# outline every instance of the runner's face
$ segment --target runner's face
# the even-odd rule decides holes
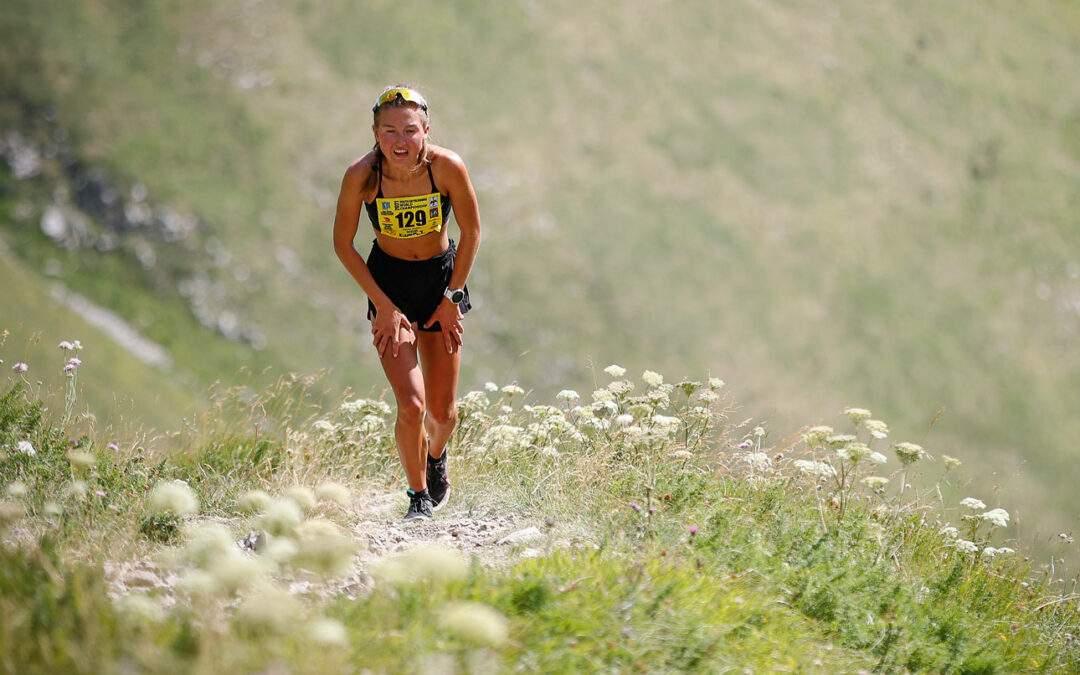
[[[391,164],[403,167],[410,167],[416,164],[428,131],[420,110],[411,106],[390,108],[380,111],[377,124],[373,126],[375,136],[383,155]]]

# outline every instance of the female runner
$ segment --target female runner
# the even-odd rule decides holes
[[[481,242],[478,204],[465,165],[456,153],[428,142],[429,122],[427,102],[416,89],[396,85],[385,90],[373,105],[375,147],[348,167],[343,178],[334,225],[334,247],[338,258],[367,295],[374,345],[397,402],[395,433],[399,456],[408,482],[409,507],[404,520],[427,519],[448,501],[449,485],[446,470],[446,446],[457,419],[455,400],[459,371],[464,315],[471,307],[466,281]],[[366,263],[353,244],[362,210],[366,211],[376,235]],[[460,245],[448,238],[447,225],[452,207],[460,232]]]

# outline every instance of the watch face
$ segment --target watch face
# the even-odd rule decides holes
[[[457,304],[463,301],[464,297],[464,290],[458,289],[453,291],[448,295],[453,303]]]

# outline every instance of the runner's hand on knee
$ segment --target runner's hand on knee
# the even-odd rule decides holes
[[[462,320],[463,316],[458,305],[453,303],[445,297],[423,327],[426,329],[432,327],[437,321],[440,325],[441,330],[448,353],[452,353],[463,344],[462,336],[463,330]]]

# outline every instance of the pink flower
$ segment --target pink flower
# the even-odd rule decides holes
[[[119,447],[117,443],[115,442],[110,442],[106,445],[106,449],[113,451],[119,451]]]
[[[106,495],[105,491],[101,490],[96,490],[95,489],[94,494],[99,497],[105,497]]]
[[[689,534],[692,536],[696,535],[699,529],[696,525],[691,525],[688,529]]]
[[[18,362],[12,366],[12,370],[17,373],[24,373],[28,371],[29,367],[26,363]]]
[[[74,350],[75,348],[74,344],[66,340],[59,343],[58,348],[65,350]]]

